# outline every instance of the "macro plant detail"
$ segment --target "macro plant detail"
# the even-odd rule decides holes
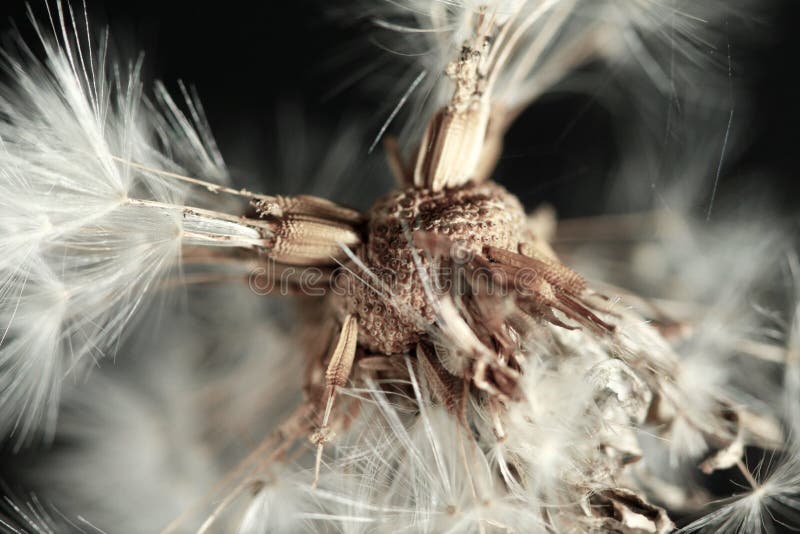
[[[758,260],[731,267],[724,246],[713,265],[727,264],[733,290],[707,295],[708,280],[660,299],[595,275],[600,261],[582,260],[578,248],[559,245],[559,223],[547,206],[528,211],[495,173],[508,129],[529,104],[588,62],[639,62],[654,84],[678,86],[707,68],[702,51],[715,21],[747,12],[724,2],[535,0],[434,1],[374,1],[362,13],[401,42],[426,49],[421,66],[389,119],[414,98],[419,100],[401,136],[382,139],[396,186],[362,212],[318,196],[262,194],[233,186],[196,94],[182,84],[179,103],[158,83],[152,97],[142,89],[140,62],[122,66],[109,59],[107,34],[95,40],[86,13],[57,0],[46,21],[31,15],[45,55],[20,40],[3,58],[12,81],[0,89],[0,432],[16,454],[59,439],[88,441],[87,453],[72,451],[39,464],[40,489],[21,499],[8,491],[0,523],[13,532],[109,531],[372,532],[672,532],[680,520],[682,531],[756,532],[795,523],[800,487],[798,329],[796,309],[783,314],[745,305],[742,288],[772,276],[766,263],[783,257],[794,277],[797,267],[780,234],[758,236]],[[221,334],[175,323],[176,358],[97,379],[86,372],[134,338],[148,338],[144,308],[177,287],[238,287],[210,304],[197,297],[202,314],[221,307]],[[121,495],[105,495],[102,480],[69,494],[84,466],[116,472],[116,440],[133,442],[145,492],[128,491],[154,506],[139,515]],[[297,298],[300,314],[287,337],[258,308],[278,286]],[[750,486],[723,503],[692,476],[733,471]],[[680,251],[669,246],[637,257],[663,267]],[[165,396],[169,414],[150,415],[143,391]],[[763,470],[749,465],[747,451],[768,451],[775,462]],[[595,228],[578,227],[571,240],[592,247]],[[657,285],[666,287],[670,275],[644,269]],[[270,347],[286,342],[288,358],[271,357]],[[739,254],[746,240],[731,230],[729,241]],[[609,274],[639,273],[633,261]],[[658,222],[658,215],[641,216],[639,228]],[[663,44],[670,47],[668,71],[661,64]],[[64,377],[77,375],[85,381],[65,387]],[[679,247],[701,237],[676,238]]]

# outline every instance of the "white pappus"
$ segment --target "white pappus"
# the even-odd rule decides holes
[[[225,179],[224,165],[205,131],[201,111],[190,101],[191,118],[187,118],[163,90],[159,92],[163,113],[143,98],[139,62],[123,67],[107,60],[107,37],[102,38],[97,49],[78,28],[80,21],[58,1],[54,28],[38,27],[47,57],[41,62],[34,51],[19,41],[19,53],[6,52],[2,65],[13,81],[0,89],[0,256],[0,321],[3,325],[0,347],[0,432],[15,435],[21,444],[38,430],[53,431],[61,383],[66,375],[79,375],[96,359],[114,352],[127,324],[167,273],[176,273],[184,244],[251,246],[260,239],[259,231],[238,223],[237,218],[185,207],[189,191],[182,183],[161,173],[195,171],[210,179]]]

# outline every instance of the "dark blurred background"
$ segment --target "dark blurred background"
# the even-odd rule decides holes
[[[146,77],[159,79],[176,92],[179,78],[196,86],[223,154],[236,177],[270,188],[269,175],[280,171],[269,158],[280,150],[280,140],[299,135],[294,126],[280,122],[281,111],[301,109],[308,129],[318,131],[322,140],[336,140],[349,122],[365,124],[359,149],[372,180],[382,188],[391,185],[378,154],[367,159],[366,149],[406,85],[399,78],[395,94],[373,93],[359,76],[368,68],[371,76],[387,76],[377,63],[388,56],[366,36],[364,23],[345,24],[343,18],[328,16],[333,3],[304,0],[289,2],[218,2],[160,1],[119,2],[88,0],[89,17],[95,28],[110,26],[115,47],[128,58],[144,50]],[[800,18],[800,1],[786,0],[766,9],[746,30],[753,38],[737,29],[729,41],[735,64],[736,115],[732,136],[738,144],[728,148],[717,189],[717,201],[722,207],[764,198],[774,213],[789,215],[799,212],[797,129],[800,119],[795,70],[799,51],[796,26]],[[529,207],[545,200],[554,204],[562,215],[586,215],[610,209],[643,209],[652,199],[609,205],[606,193],[623,149],[610,133],[616,117],[590,96],[553,94],[531,107],[510,131],[498,179],[520,195]],[[26,38],[34,37],[23,0],[6,0],[0,10],[3,34],[15,24]],[[33,0],[32,9],[41,17],[47,13],[43,1]],[[362,207],[370,202],[358,194],[348,196]],[[724,121],[712,125],[723,139]],[[716,142],[707,148],[718,157],[721,147]],[[710,188],[699,202],[709,201]]]

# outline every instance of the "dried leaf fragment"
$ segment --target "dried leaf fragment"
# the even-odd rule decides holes
[[[676,527],[669,518],[665,510],[649,503],[633,491],[622,488],[601,490],[588,497],[588,513],[592,519],[590,523],[592,531],[599,532],[611,532],[625,534],[665,534],[672,531]]]

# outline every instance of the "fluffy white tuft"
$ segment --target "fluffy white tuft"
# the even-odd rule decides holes
[[[145,293],[156,288],[163,276],[175,267],[183,243],[247,245],[259,237],[254,229],[198,212],[184,213],[185,188],[175,181],[143,168],[177,171],[182,170],[172,157],[191,162],[192,167],[217,180],[226,177],[223,164],[203,126],[201,110],[189,102],[192,120],[187,119],[163,90],[158,91],[166,113],[160,115],[143,97],[138,63],[122,67],[107,60],[107,40],[103,40],[97,49],[81,40],[72,11],[66,12],[59,1],[52,34],[40,29],[46,59],[40,62],[33,51],[20,41],[18,55],[7,55],[2,65],[11,74],[12,84],[0,88],[0,435],[14,434],[21,444],[39,428],[53,430],[60,387],[65,375],[81,371],[101,356],[112,353],[135,311],[142,306]]]
[[[454,60],[464,46],[483,46],[476,42],[484,32],[488,36],[489,60],[484,68],[485,84],[481,90],[490,91],[493,104],[513,116],[526,105],[561,82],[578,68],[595,61],[606,63],[616,71],[643,72],[652,88],[662,95],[674,96],[675,91],[696,78],[696,73],[702,71],[707,83],[712,72],[727,74],[725,42],[720,23],[739,18],[747,2],[672,0],[633,0],[622,3],[612,0],[386,0],[368,3],[362,11],[378,28],[376,40],[391,53],[407,62],[407,78],[412,80],[414,120],[445,104],[451,98],[453,86],[445,74],[448,63]],[[593,78],[589,80],[574,79],[568,89],[597,93],[602,84]]]

